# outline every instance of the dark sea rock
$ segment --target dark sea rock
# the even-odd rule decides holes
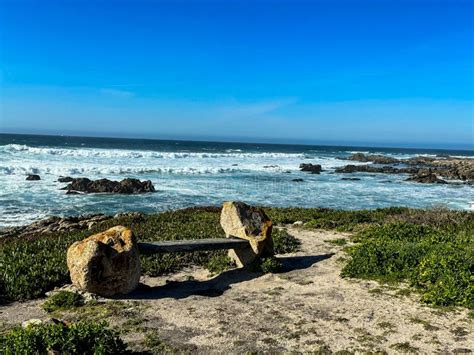
[[[66,182],[70,182],[74,180],[72,177],[59,177],[57,181],[60,182],[64,183]]]
[[[425,156],[417,156],[407,159],[403,160],[403,164],[404,163],[408,165],[429,166],[430,165],[437,160],[435,159],[437,158]]]
[[[26,179],[28,181],[36,181],[41,180],[40,176],[35,174],[31,174],[27,176]]]
[[[408,181],[420,183],[430,183],[443,184],[447,184],[448,182],[438,178],[437,175],[432,172],[431,169],[420,169],[416,174],[405,180]]]
[[[390,166],[374,166],[370,164],[364,165],[347,165],[343,167],[339,167],[335,169],[335,173],[351,173],[360,172],[375,173],[396,174],[405,173],[413,174],[418,172],[418,168],[414,167],[402,168],[397,168]]]
[[[400,160],[395,158],[385,156],[381,155],[366,155],[362,153],[356,153],[351,156],[347,158],[338,158],[341,159],[354,161],[365,162],[372,162],[378,164],[395,164],[400,163]]]
[[[304,182],[304,179],[300,178],[296,178],[291,180],[294,182]]]
[[[67,190],[68,192],[73,191],[88,193],[107,193],[130,194],[137,194],[141,193],[154,192],[155,188],[150,180],[145,181],[141,181],[137,179],[128,178],[119,182],[106,179],[92,180],[85,178],[75,178],[62,190]]]
[[[321,174],[319,173],[323,170],[322,169],[321,165],[317,164],[306,163],[302,163],[299,167],[301,171],[310,172],[313,174]]]
[[[341,178],[341,180],[352,181],[358,181],[362,179],[358,178],[355,178],[343,177],[345,178]]]

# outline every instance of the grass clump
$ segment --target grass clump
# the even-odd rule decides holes
[[[235,265],[227,255],[216,255],[211,258],[206,265],[207,268],[211,273],[216,274],[220,273],[234,266],[236,266]]]
[[[77,293],[66,291],[59,291],[48,298],[43,305],[44,310],[49,313],[59,310],[65,310],[78,307],[83,305],[84,301],[83,297]]]
[[[155,353],[166,353],[177,352],[176,350],[164,341],[153,331],[150,331],[146,334],[144,343],[146,347],[150,349]]]
[[[259,271],[265,273],[276,273],[282,270],[282,265],[280,261],[276,257],[272,256],[264,258],[258,259],[252,264],[251,269],[254,271]]]
[[[0,336],[0,353],[5,354],[44,354],[49,353],[72,354],[92,354],[96,355],[105,354],[123,354],[126,350],[126,346],[116,333],[108,328],[106,322],[98,323],[90,323],[81,322],[70,325],[58,324],[47,324],[33,325],[26,328],[17,327],[6,334]]]
[[[403,353],[415,353],[419,351],[419,349],[413,346],[408,342],[405,342],[401,343],[397,343],[390,345],[390,348]]]
[[[336,239],[330,240],[325,240],[325,242],[335,245],[339,246],[343,246],[347,244],[347,240],[344,238],[340,238]]]
[[[371,226],[360,232],[353,240],[360,243],[349,249],[351,259],[342,270],[342,276],[373,279],[389,282],[406,280],[421,292],[424,301],[433,305],[442,306],[463,306],[474,309],[474,281],[472,276],[474,269],[474,229],[466,229],[465,225],[460,226],[450,225],[443,229],[424,225],[402,222],[394,222],[378,226]]]
[[[288,233],[284,230],[280,229],[273,229],[272,234],[273,243],[274,249],[275,254],[283,254],[296,252],[300,249],[301,242],[293,236]]]

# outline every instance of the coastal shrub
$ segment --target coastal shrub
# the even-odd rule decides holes
[[[426,302],[442,306],[447,306],[456,304],[465,306],[474,310],[474,248],[472,243],[464,246],[452,245],[445,242],[434,247],[424,257],[418,265],[417,272],[413,274],[412,281],[414,285],[424,290],[422,297]]]
[[[467,232],[462,230],[455,233],[451,232],[455,227],[445,231],[423,225],[395,222],[380,226],[372,226],[359,233],[353,240],[360,243],[348,249],[351,258],[342,271],[342,276],[381,280],[386,282],[406,280],[421,292],[423,300],[434,305],[443,306],[458,305],[472,308],[474,300],[474,236],[473,231]]]
[[[230,258],[226,255],[218,255],[211,258],[206,265],[206,267],[211,273],[215,274],[220,273],[234,266],[236,266],[235,265]]]
[[[83,297],[77,293],[73,292],[65,291],[60,291],[55,293],[47,299],[43,305],[43,309],[47,312],[51,313],[57,310],[64,310],[73,308],[78,307],[83,305]]]
[[[96,355],[107,354],[124,354],[126,350],[126,346],[114,331],[108,329],[106,323],[92,323],[81,322],[70,325],[58,324],[48,324],[32,325],[26,328],[18,327],[3,335],[0,335],[0,353],[5,355],[22,354],[44,354],[49,353],[70,354],[92,354]]]
[[[278,258],[274,257],[269,257],[261,259],[260,268],[263,273],[275,273],[281,271],[282,267],[282,265]]]
[[[272,236],[274,249],[275,254],[283,254],[295,252],[299,250],[301,242],[296,238],[284,230],[274,228],[272,232]]]
[[[273,256],[262,258],[257,259],[250,264],[249,269],[249,270],[254,272],[271,273],[276,273],[282,270],[282,265],[278,258]]]

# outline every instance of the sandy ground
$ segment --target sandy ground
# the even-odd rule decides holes
[[[323,231],[309,231],[288,226],[288,232],[298,238],[302,243],[300,252],[281,256],[285,272],[265,275],[230,269],[214,278],[204,269],[187,270],[166,277],[152,278],[143,277],[140,289],[120,301],[123,310],[106,316],[106,320],[116,327],[129,330],[122,332],[124,339],[136,350],[144,350],[145,334],[153,334],[155,342],[148,340],[148,346],[153,345],[156,351],[168,349],[209,352],[254,352],[258,351],[279,352],[335,352],[343,350],[353,352],[373,351],[402,352],[474,352],[473,322],[465,308],[447,311],[429,307],[420,303],[416,294],[404,295],[403,288],[380,285],[376,282],[344,279],[340,278],[341,260],[346,256],[341,247],[326,241],[349,237],[342,233]],[[42,300],[14,304],[0,308],[0,323],[16,323],[32,318],[48,318],[41,308]],[[74,318],[75,314],[61,314],[66,318]]]

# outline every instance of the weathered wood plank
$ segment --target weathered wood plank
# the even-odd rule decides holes
[[[165,253],[174,252],[189,252],[207,250],[214,250],[237,249],[248,247],[249,242],[246,240],[235,238],[217,238],[215,239],[207,239],[185,240],[160,241],[158,242],[139,242],[138,245],[140,253],[145,254]]]

